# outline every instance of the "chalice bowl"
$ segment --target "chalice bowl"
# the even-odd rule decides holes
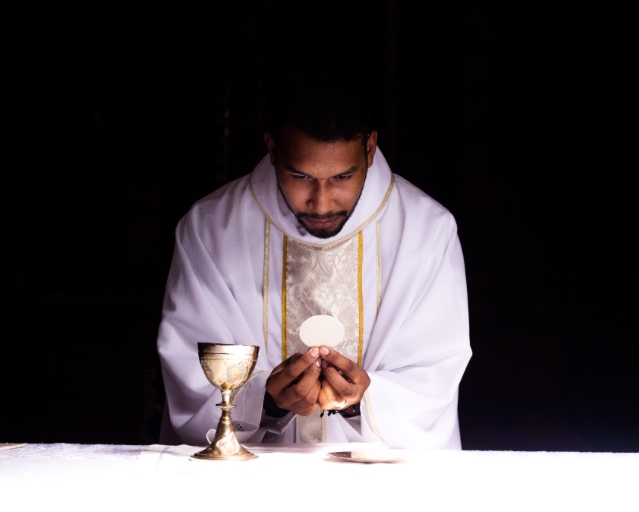
[[[258,358],[259,346],[198,342],[198,351],[200,363],[208,381],[222,393],[222,402],[216,404],[222,411],[216,431],[215,438],[207,448],[192,455],[195,459],[214,460],[248,460],[258,457],[241,445],[236,436],[231,418],[231,410],[236,406],[232,403],[231,392],[238,390],[249,380]]]

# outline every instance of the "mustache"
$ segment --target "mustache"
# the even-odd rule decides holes
[[[328,220],[337,217],[345,217],[349,214],[345,211],[341,211],[337,212],[330,212],[323,214],[302,213],[298,214],[298,218],[303,218],[322,221],[323,220]]]

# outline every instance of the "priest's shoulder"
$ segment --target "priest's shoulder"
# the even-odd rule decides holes
[[[230,212],[234,206],[242,205],[242,201],[249,192],[249,174],[231,181],[221,186],[193,203],[184,217],[200,217],[215,214],[221,211]]]
[[[448,218],[453,218],[452,213],[443,205],[427,193],[400,175],[394,174],[395,188],[400,206],[412,214],[416,214],[420,212],[427,213],[432,216]]]

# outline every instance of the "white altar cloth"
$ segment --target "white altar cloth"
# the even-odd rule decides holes
[[[33,511],[40,507],[59,507],[63,510],[134,510],[139,511],[172,510],[269,510],[283,507],[288,501],[291,507],[324,511],[332,507],[374,510],[397,507],[428,511],[459,511],[482,510],[517,512],[522,511],[639,511],[639,453],[619,453],[453,451],[401,450],[402,462],[366,464],[342,461],[329,456],[329,452],[361,449],[363,445],[345,444],[280,445],[243,445],[259,457],[248,461],[205,461],[189,459],[191,455],[204,447],[153,445],[149,446],[121,445],[29,444],[22,447],[0,451],[0,509],[4,512]]]

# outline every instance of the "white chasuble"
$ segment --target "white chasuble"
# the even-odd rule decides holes
[[[310,244],[285,236],[283,240],[282,339],[282,360],[294,354],[305,352],[308,348],[300,339],[299,330],[302,323],[313,315],[330,315],[339,320],[345,328],[344,339],[334,348],[342,355],[361,365],[363,314],[362,284],[363,236],[361,231],[353,236],[336,244],[321,246]],[[326,417],[319,408],[310,416],[296,416],[297,436],[301,442],[319,442],[326,441]]]
[[[176,226],[175,248],[167,283],[158,338],[158,347],[167,399],[168,427],[163,426],[162,440],[174,433],[173,441],[204,446],[220,417],[219,396],[201,370],[197,354],[197,341],[259,345],[261,351],[252,377],[234,398],[233,420],[240,443],[286,443],[307,441],[384,443],[393,448],[457,449],[461,447],[457,415],[458,385],[471,356],[464,263],[455,220],[446,208],[390,169],[378,147],[357,205],[338,235],[322,240],[307,232],[282,198],[269,155],[265,155],[251,173],[225,185],[195,203]],[[308,317],[324,314],[337,318],[345,328],[345,338],[335,349],[364,369],[371,379],[361,401],[361,415],[351,419],[320,413],[303,419],[291,414],[275,419],[265,414],[263,404],[266,382],[273,369],[292,354],[308,350],[299,337],[299,328]]]

